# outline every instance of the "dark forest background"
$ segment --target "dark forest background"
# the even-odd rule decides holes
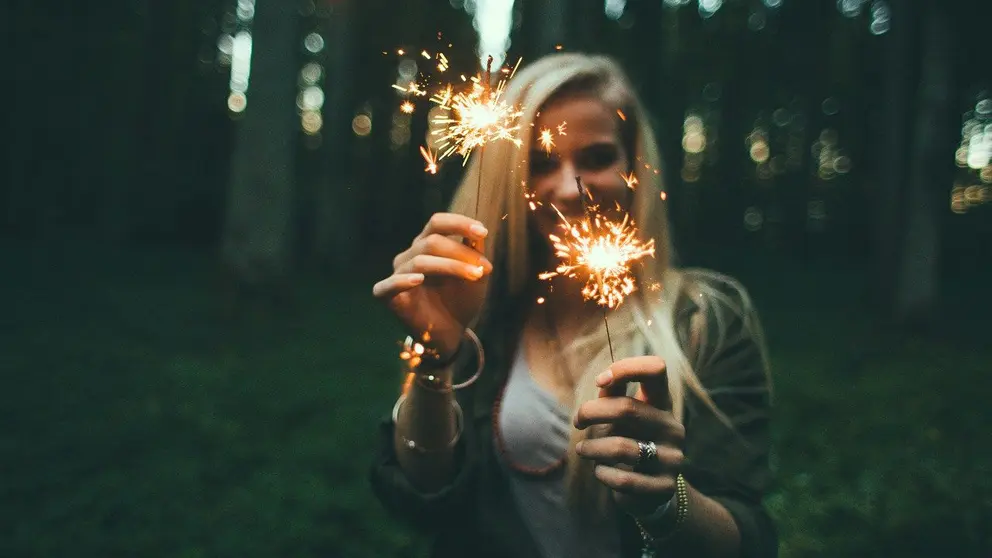
[[[375,422],[389,409],[400,387],[396,343],[404,333],[371,298],[370,289],[431,213],[444,208],[462,168],[456,161],[429,176],[417,151],[427,130],[425,103],[411,116],[400,112],[398,47],[431,48],[440,33],[453,44],[451,67],[474,74],[478,63],[473,15],[483,0],[200,0],[14,3],[3,18],[9,45],[5,178],[0,184],[0,343],[0,556],[422,556],[423,540],[385,516],[365,484]],[[516,0],[507,58],[530,60],[553,50],[603,52],[623,62],[651,111],[662,145],[674,240],[681,262],[733,273],[751,290],[766,323],[776,382],[775,488],[766,501],[780,528],[782,556],[992,556],[992,476],[989,318],[992,271],[992,82],[988,37],[992,3],[960,0],[637,0],[602,2],[571,0]],[[250,79],[239,81],[248,36]]]

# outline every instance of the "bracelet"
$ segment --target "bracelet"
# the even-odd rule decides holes
[[[646,521],[650,518],[633,518],[641,534],[643,543],[642,558],[654,558],[655,554],[655,544],[669,538],[677,532],[686,521],[689,513],[688,500],[688,487],[683,475],[679,474],[676,478],[676,493],[675,497],[676,515],[675,522],[668,532],[661,536],[652,536],[643,525],[642,520]],[[664,510],[661,515],[668,511],[670,505],[663,504]],[[648,517],[653,518],[658,515],[657,510]]]
[[[401,440],[408,449],[422,453],[427,453],[444,451],[454,447],[460,438],[463,430],[463,425],[464,419],[462,409],[456,400],[452,400],[453,407],[455,411],[456,423],[456,430],[454,436],[444,448],[439,448],[435,449],[423,447],[412,440],[400,435]],[[399,410],[407,396],[404,394],[397,399],[392,411],[392,420],[395,426],[397,421]]]
[[[452,365],[460,354],[464,343],[460,343],[458,349],[450,356],[444,360],[436,359],[436,352],[415,341],[412,336],[407,337],[400,355],[401,360],[407,361],[410,371],[416,375],[416,379],[421,386],[436,392],[446,393],[452,390],[459,390],[470,386],[478,380],[485,366],[485,356],[482,344],[476,333],[470,328],[465,328],[463,336],[471,341],[476,351],[477,359],[477,368],[474,374],[466,381],[452,385],[447,385],[439,376],[429,373],[421,375],[414,372],[423,369],[428,371],[446,368]],[[429,334],[424,333],[425,342],[429,338]],[[409,378],[404,387],[404,393],[409,384]],[[426,354],[434,358],[424,358]]]

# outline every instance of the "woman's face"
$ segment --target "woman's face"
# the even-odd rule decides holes
[[[587,96],[575,96],[554,100],[542,109],[534,123],[528,187],[542,205],[531,215],[540,235],[546,237],[555,231],[561,220],[550,206],[553,204],[568,218],[583,216],[583,207],[575,177],[580,177],[584,186],[590,190],[594,202],[607,212],[619,203],[623,210],[630,211],[634,192],[628,187],[623,176],[628,170],[628,154],[621,140],[617,113],[598,100]],[[548,153],[540,141],[542,130],[550,130],[554,144]],[[564,135],[558,133],[559,126],[564,123]]]

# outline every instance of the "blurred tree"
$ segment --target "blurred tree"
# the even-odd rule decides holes
[[[318,265],[334,269],[343,269],[351,265],[359,248],[356,219],[357,198],[350,151],[353,134],[350,128],[354,95],[352,84],[354,80],[355,36],[352,31],[356,25],[352,0],[323,0],[327,3],[329,14],[321,19],[324,37],[328,39],[325,83],[326,99],[324,105],[325,118],[322,169],[313,200],[311,255]]]
[[[949,136],[955,114],[951,102],[951,39],[944,7],[926,2],[907,1],[893,4],[893,23],[888,46],[888,82],[887,86],[886,145],[883,155],[878,228],[876,291],[884,313],[895,322],[905,325],[928,324],[937,305],[939,232],[938,223],[939,195],[951,181],[953,153],[953,138]]]
[[[294,141],[296,134],[294,111],[297,66],[295,52],[298,19],[296,3],[273,0],[260,0],[256,6],[252,34],[252,54],[247,108],[238,126],[234,143],[230,184],[222,243],[222,263],[238,287],[269,290],[283,281],[289,270],[292,216],[294,201]]]
[[[916,93],[914,112],[915,116],[904,205],[902,240],[898,256],[900,260],[895,292],[894,308],[896,320],[929,323],[937,304],[939,265],[939,250],[938,209],[942,209],[941,196],[952,181],[953,139],[955,112],[951,102],[952,62],[951,36],[944,8],[934,3],[926,2],[923,7],[920,30],[922,50],[919,84]]]

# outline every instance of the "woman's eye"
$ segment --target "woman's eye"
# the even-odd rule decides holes
[[[579,159],[580,166],[589,170],[603,170],[615,164],[618,156],[618,151],[616,147],[611,145],[607,146],[593,146],[583,152]]]
[[[533,175],[543,175],[554,171],[557,166],[558,162],[554,159],[542,153],[543,154],[532,156],[530,162],[530,173]]]

